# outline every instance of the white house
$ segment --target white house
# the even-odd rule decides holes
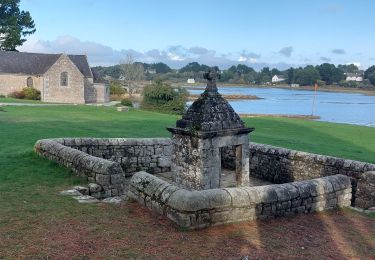
[[[272,83],[280,82],[285,80],[285,78],[281,75],[274,75],[272,78]]]
[[[351,81],[362,82],[363,80],[363,74],[357,73],[347,73],[346,76],[346,81]]]
[[[195,83],[195,79],[193,78],[189,78],[187,81],[188,84],[194,84]]]

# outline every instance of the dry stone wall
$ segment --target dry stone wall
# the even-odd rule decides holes
[[[180,188],[145,172],[138,172],[132,178],[129,189],[128,196],[142,205],[160,214],[164,215],[181,227],[191,229],[203,228],[208,226],[248,220],[260,219],[326,210],[350,205],[352,188],[349,176],[337,175],[306,181],[254,187],[215,189],[196,191],[191,191]]]
[[[87,177],[88,181],[99,185],[93,186],[90,189],[90,195],[99,198],[104,198],[123,194],[125,190],[125,175],[119,163],[92,156],[73,148],[63,145],[60,140],[39,140],[35,146],[35,151],[40,155],[67,167],[79,176]]]
[[[172,147],[170,139],[162,138],[129,139],[123,138],[101,139],[103,138],[61,138],[57,139],[49,139],[39,140],[35,145],[35,151],[42,156],[67,167],[80,176],[87,177],[89,182],[97,183],[101,186],[93,189],[91,195],[97,198],[103,198],[121,195],[125,193],[125,178],[130,177],[137,171],[145,170],[151,173],[157,173],[170,171]]]
[[[87,138],[65,138],[60,140],[64,145],[81,151],[90,155],[119,163],[127,176],[132,176],[135,172],[143,170],[151,173],[170,172],[172,149],[172,141],[168,138]]]
[[[251,143],[250,148],[250,171],[252,176],[256,177],[276,183],[283,183],[309,179],[332,175],[339,174],[343,174],[358,180],[364,172],[371,171],[375,171],[375,165],[370,163],[363,162],[334,157],[315,154],[297,151],[268,145]]]

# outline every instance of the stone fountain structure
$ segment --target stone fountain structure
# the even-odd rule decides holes
[[[176,127],[167,129],[172,133],[173,152],[171,168],[173,181],[177,184],[193,189],[200,190],[219,188],[221,183],[221,159],[222,149],[231,149],[235,150],[236,164],[235,170],[237,186],[247,186],[249,183],[249,133],[255,129],[245,127],[244,123],[239,116],[230,105],[219,93],[216,85],[216,81],[219,76],[218,69],[214,67],[204,74],[204,78],[208,81],[207,86],[200,98],[194,102],[182,117],[182,119],[177,121]]]

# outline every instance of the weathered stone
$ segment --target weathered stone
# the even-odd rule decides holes
[[[100,202],[99,200],[91,196],[85,195],[80,196],[72,197],[75,199],[80,203],[96,203]]]
[[[89,195],[89,189],[88,187],[80,186],[75,186],[71,188],[78,191],[83,195]]]
[[[73,189],[68,189],[70,190],[65,190],[60,192],[60,195],[67,196],[80,196],[83,194],[78,191],[79,190]]]
[[[89,183],[88,185],[90,193],[94,193],[102,191],[102,186],[95,183]]]
[[[102,200],[102,202],[112,204],[120,204],[123,200],[122,198],[118,196],[113,196],[115,197],[110,197]]]

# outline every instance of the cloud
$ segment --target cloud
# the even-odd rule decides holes
[[[162,62],[168,65],[172,68],[178,69],[184,66],[190,62],[197,62],[211,66],[218,66],[222,69],[225,69],[240,62],[259,70],[266,66],[272,68],[284,69],[292,66],[292,64],[281,63],[265,63],[260,60],[261,54],[245,50],[238,52],[217,53],[215,50],[211,50],[200,46],[187,47],[179,45],[170,46],[164,49],[153,49],[142,52],[132,49],[127,49],[117,50],[105,45],[96,42],[88,41],[83,41],[71,36],[62,36],[50,41],[37,39],[32,37],[22,46],[17,50],[27,52],[50,53],[87,54],[91,66],[95,66],[99,65],[106,66],[117,64],[122,60],[126,59],[127,55],[131,55],[135,61],[150,63]],[[287,49],[286,54],[289,54]],[[292,48],[289,52],[291,54]]]
[[[117,63],[126,57],[126,54],[121,51],[115,50],[108,46],[103,45],[99,43],[88,41],[81,41],[78,39],[71,36],[58,36],[55,40],[51,41],[47,41],[39,40],[34,38],[30,38],[24,45],[18,48],[19,51],[47,53],[58,53],[81,54],[86,54],[89,58],[90,62],[94,65],[108,65]],[[138,56],[141,54],[133,51],[134,56]]]
[[[209,51],[208,49],[201,47],[196,46],[191,48],[188,51],[193,54],[199,55],[203,55],[208,53]]]
[[[238,62],[248,62],[252,64],[257,63],[259,58],[261,57],[261,55],[253,52],[250,52],[246,50],[242,50],[239,54]]]
[[[332,53],[335,54],[341,55],[346,54],[346,51],[343,49],[334,49],[333,48]]]
[[[342,11],[343,9],[344,8],[340,5],[336,4],[331,4],[333,5],[329,5],[323,8],[323,11],[329,13],[337,13]]]
[[[293,51],[293,47],[291,46],[287,46],[289,47],[285,47],[281,49],[278,53],[284,56],[289,58],[290,57],[291,57]]]
[[[320,60],[324,62],[329,62],[332,60],[329,58],[325,57],[321,57]]]

